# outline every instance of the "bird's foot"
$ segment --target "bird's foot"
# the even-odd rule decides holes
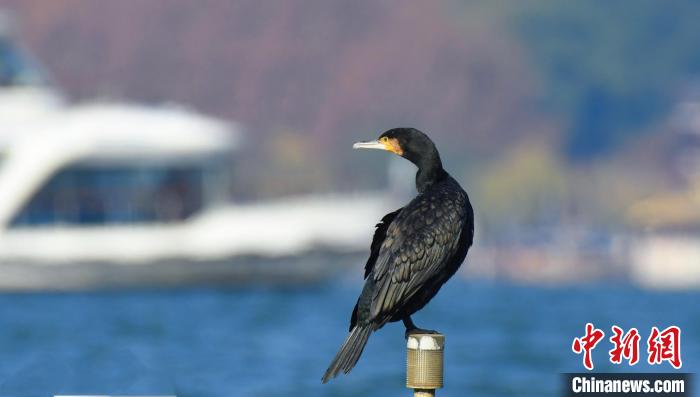
[[[408,339],[410,335],[415,334],[439,334],[439,332],[435,330],[431,330],[418,328],[413,328],[409,329],[406,329],[405,334],[405,339]]]

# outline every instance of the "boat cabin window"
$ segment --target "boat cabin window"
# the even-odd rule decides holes
[[[13,226],[30,226],[64,224],[81,224],[94,225],[157,222],[162,223],[182,220],[201,210],[204,204],[204,182],[207,171],[203,166],[140,166],[136,167],[116,166],[74,165],[59,171],[36,193],[14,219]]]

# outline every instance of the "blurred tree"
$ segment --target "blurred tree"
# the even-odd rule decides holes
[[[489,232],[502,232],[499,227],[509,227],[515,224],[539,224],[556,222],[561,216],[564,209],[561,204],[566,201],[567,181],[567,166],[563,164],[555,150],[545,142],[526,140],[514,146],[501,156],[492,160],[480,175],[475,191],[475,204],[479,210],[480,219]]]
[[[545,117],[533,107],[536,88],[521,46],[493,16],[477,14],[483,5],[467,6],[469,19],[454,12],[454,1],[387,0],[263,2],[254,0],[160,0],[136,2],[73,0],[3,0],[3,6],[15,11],[21,22],[22,37],[44,62],[71,99],[90,100],[96,97],[120,98],[151,103],[177,102],[212,115],[233,119],[247,126],[251,165],[241,164],[251,175],[244,175],[251,183],[249,190],[279,194],[311,190],[350,189],[384,186],[385,172],[378,172],[381,156],[368,156],[366,162],[358,162],[358,156],[349,149],[352,142],[377,136],[384,130],[398,126],[416,126],[434,136],[450,169],[464,168],[467,162],[498,153],[504,144],[524,134],[554,134]],[[307,145],[302,161],[294,160],[294,154],[277,152],[274,141],[289,143],[285,134],[291,134]],[[268,183],[268,175],[279,183]]]
[[[540,66],[545,85],[544,102],[548,108],[570,115],[571,123],[564,143],[566,151],[573,159],[584,159],[616,148],[627,139],[648,130],[647,126],[668,111],[676,87],[700,71],[700,31],[697,18],[700,13],[700,2],[689,0],[662,2],[650,0],[632,0],[611,2],[602,0],[561,2],[542,0],[523,2],[509,11],[514,18],[517,32],[532,50],[534,62]]]

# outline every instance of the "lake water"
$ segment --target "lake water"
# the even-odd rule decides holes
[[[346,334],[349,315],[362,284],[348,280],[297,289],[199,289],[43,294],[0,294],[0,396],[50,396],[56,394],[175,394],[179,396],[262,396],[303,395],[316,396],[411,395],[404,387],[405,361],[404,329],[400,324],[390,324],[373,336],[354,371],[323,386],[319,380]],[[700,309],[698,292],[651,292],[624,285],[606,285],[567,287],[537,287],[453,279],[430,305],[414,318],[419,327],[438,329],[446,335],[445,388],[437,393],[442,396],[558,396],[561,385],[560,372],[582,372],[581,357],[571,352],[572,338],[583,335],[585,322],[592,322],[606,332],[606,338],[593,353],[597,371],[630,371],[626,365],[613,366],[607,362],[610,328],[614,323],[624,328],[637,327],[642,335],[642,361],[646,360],[646,341],[651,325],[663,327],[674,324],[682,328],[683,372],[696,372],[700,366]],[[653,368],[641,362],[633,370],[673,372],[668,363]]]

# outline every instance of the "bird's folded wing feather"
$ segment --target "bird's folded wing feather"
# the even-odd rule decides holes
[[[399,208],[399,209],[385,215],[375,227],[376,227],[372,242],[370,248],[370,255],[366,263],[364,277],[366,280],[367,278],[374,268],[377,259],[379,255],[380,249],[386,237],[388,228],[395,218],[403,208]]]
[[[405,225],[414,224],[416,220],[411,216],[396,219],[387,230],[385,239],[380,248],[372,275],[375,285],[370,309],[371,317],[376,318],[392,314],[399,305],[404,303],[412,296],[430,279],[439,273],[449,262],[457,246],[461,229],[461,223],[455,220],[453,213],[451,222],[433,222],[422,225],[417,229]]]

